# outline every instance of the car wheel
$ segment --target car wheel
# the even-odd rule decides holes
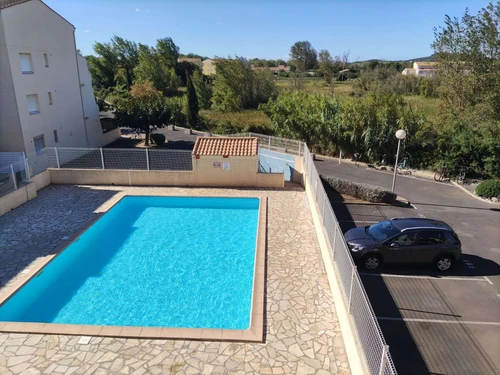
[[[363,259],[363,267],[369,270],[374,270],[380,267],[381,263],[382,263],[381,259],[379,255],[371,254],[367,254]]]
[[[445,255],[438,257],[436,260],[435,265],[438,271],[447,271],[453,266],[454,260],[452,256],[446,255]]]

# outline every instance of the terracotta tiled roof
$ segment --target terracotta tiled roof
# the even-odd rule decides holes
[[[29,1],[31,0],[0,0],[0,9],[2,9],[15,5],[25,2]]]
[[[197,137],[192,154],[194,155],[217,156],[256,156],[258,153],[258,138],[254,137]]]

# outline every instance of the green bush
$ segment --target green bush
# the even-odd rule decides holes
[[[393,203],[396,199],[396,194],[393,193],[380,187],[368,184],[356,183],[343,179],[320,176],[325,181],[335,190],[339,193],[351,196],[360,199],[375,203]]]
[[[477,195],[478,195],[485,198],[494,198],[492,197],[500,198],[500,180],[492,179],[488,180],[486,180],[482,182],[477,186],[475,191]]]
[[[166,140],[165,135],[164,135],[160,133],[155,133],[150,135],[150,139],[158,146],[162,146],[164,145]]]

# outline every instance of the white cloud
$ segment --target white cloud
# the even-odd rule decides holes
[[[148,13],[151,11],[147,9],[148,10],[143,10],[139,8],[135,8],[135,11],[138,12]]]
[[[85,29],[84,32],[87,33],[91,32],[91,30],[89,29]]]
[[[137,12],[141,12],[141,9],[139,8],[135,8],[136,13]]]

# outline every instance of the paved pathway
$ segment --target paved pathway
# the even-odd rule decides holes
[[[305,195],[301,188],[290,188],[286,190],[248,190],[120,187],[51,186],[39,192],[37,198],[0,218],[0,286],[25,275],[21,272],[32,265],[39,256],[49,253],[68,235],[80,228],[97,213],[125,194],[156,195],[230,195],[248,196],[265,195],[269,196],[266,326],[266,343],[256,344],[170,340],[143,340],[54,335],[0,334],[0,374],[228,374],[350,374],[349,366],[327,279],[319,253],[319,249]]]

